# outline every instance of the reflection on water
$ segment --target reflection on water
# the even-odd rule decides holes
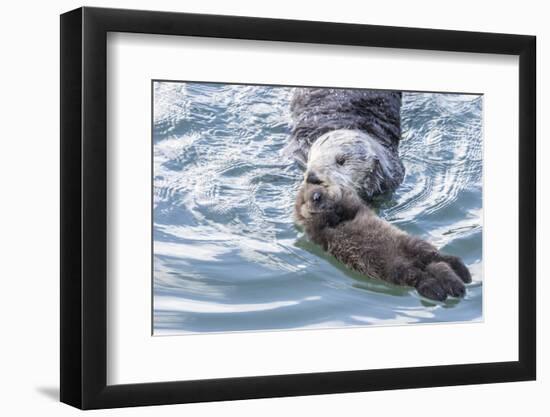
[[[298,166],[281,155],[290,127],[289,102],[293,88],[237,85],[156,82],[154,86],[154,278],[154,334],[337,327],[430,322],[480,320],[482,312],[482,189],[482,129],[481,122],[482,100],[481,96],[405,93],[403,98],[401,155],[407,170],[403,184],[390,200],[379,201],[379,214],[405,230],[427,239],[445,251],[462,257],[471,269],[474,279],[464,299],[435,303],[420,298],[414,290],[366,278],[349,270],[306,239],[292,222],[294,197],[303,173]]]

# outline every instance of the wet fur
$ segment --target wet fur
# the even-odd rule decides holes
[[[415,287],[420,295],[443,302],[448,296],[461,297],[466,293],[464,283],[471,283],[471,275],[467,268],[458,257],[441,253],[431,244],[419,238],[410,235],[378,217],[352,190],[338,187],[326,187],[304,183],[298,193],[295,208],[295,220],[303,226],[309,238],[350,268],[360,273],[399,285]],[[321,196],[316,202],[313,195],[319,192]]]

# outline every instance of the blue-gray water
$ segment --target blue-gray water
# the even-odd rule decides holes
[[[381,201],[379,215],[405,230],[428,240],[444,251],[460,256],[471,269],[474,282],[468,286],[465,299],[436,303],[421,299],[414,289],[394,286],[353,273],[306,239],[293,223],[293,205],[296,191],[303,174],[300,168],[281,154],[290,128],[289,102],[293,88],[193,83],[154,82],[154,164],[154,263],[153,282],[154,304],[154,334],[271,330],[481,320],[482,310],[482,97],[471,95],[404,93],[402,113],[402,141],[399,149],[407,171],[404,182],[390,201]]]

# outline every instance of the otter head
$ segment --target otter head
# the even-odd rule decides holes
[[[321,229],[325,227],[334,227],[344,221],[353,219],[363,204],[360,199],[352,189],[333,185],[331,186],[312,184],[305,182],[300,187],[297,196],[295,207],[295,216],[298,223],[306,227],[306,229]]]
[[[368,134],[358,130],[339,129],[326,133],[318,138],[311,147],[308,157],[307,167],[304,178],[306,182],[312,185],[323,185],[344,187],[353,189],[363,198],[369,200],[374,196],[395,188],[403,180],[404,170],[398,157]]]

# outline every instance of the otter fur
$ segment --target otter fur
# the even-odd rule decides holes
[[[419,294],[430,299],[444,301],[448,296],[461,297],[465,295],[465,283],[471,282],[471,276],[468,269],[458,257],[441,253],[432,245],[426,241],[408,234],[378,217],[357,195],[354,191],[344,187],[315,185],[303,183],[298,192],[295,207],[295,217],[297,222],[303,226],[308,237],[350,268],[365,275],[399,285],[415,287]]]
[[[309,88],[298,88],[294,91],[291,103],[291,111],[293,126],[286,153],[291,155],[306,169],[305,178],[315,184],[339,185],[353,188],[364,200],[369,200],[378,195],[395,190],[403,181],[405,170],[397,152],[401,136],[400,123],[401,93],[393,91],[353,89]]]

